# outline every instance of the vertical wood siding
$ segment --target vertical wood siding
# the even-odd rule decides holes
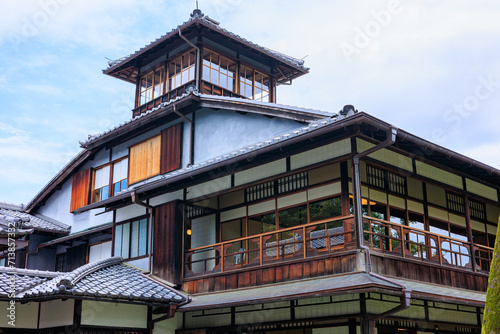
[[[154,243],[153,258],[153,274],[165,280],[175,284],[182,284],[182,220],[178,202],[172,202],[156,207],[155,212],[153,245]]]
[[[129,163],[129,184],[132,184],[158,174],[160,173],[160,162],[161,140],[161,135],[158,135],[131,147],[130,146]]]
[[[90,177],[90,168],[79,172],[73,175],[70,211],[72,212],[80,208],[89,204]]]
[[[181,168],[182,152],[182,128],[183,123],[179,123],[161,132],[161,168],[160,172],[162,174]]]

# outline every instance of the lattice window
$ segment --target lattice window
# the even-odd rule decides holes
[[[185,208],[186,219],[191,219],[204,216],[213,213],[213,210],[207,208],[194,205],[186,205]]]
[[[368,165],[367,168],[367,180],[370,185],[390,191],[402,195],[406,195],[406,178],[402,176]]]
[[[247,202],[251,202],[267,198],[272,197],[278,194],[282,194],[297,190],[308,186],[308,172],[303,172],[292,175],[284,177],[277,180],[267,182],[246,188],[245,191],[245,197]]]
[[[284,177],[278,180],[278,193],[280,194],[285,193],[306,187],[308,186],[308,174],[307,172],[303,172],[301,173],[300,173]]]
[[[385,180],[384,171],[380,169],[371,166],[367,166],[367,179],[369,184],[380,188],[384,188],[385,190]]]
[[[406,178],[390,172],[386,172],[386,178],[388,189],[389,191],[403,195],[407,194],[406,193]]]
[[[446,192],[447,208],[452,211],[462,214],[464,214],[464,198],[461,196],[448,192]]]
[[[245,189],[245,197],[247,202],[257,201],[258,200],[263,199],[274,196],[275,194],[275,190],[274,181],[271,181],[249,187]]]
[[[482,220],[486,220],[486,209],[485,204],[474,200],[469,200],[469,205],[470,217],[475,219]]]

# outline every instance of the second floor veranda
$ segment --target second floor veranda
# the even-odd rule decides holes
[[[214,277],[252,272],[261,268],[287,268],[296,263],[303,263],[299,274],[291,272],[282,273],[288,279],[293,279],[348,272],[359,270],[355,260],[347,260],[359,251],[356,242],[351,180],[347,172],[345,180],[342,174],[350,169],[338,167],[338,174],[334,164],[251,186],[236,192],[192,203],[186,211],[184,233],[183,277],[185,282]],[[375,272],[417,279],[422,272],[429,272],[429,282],[446,283],[444,276],[457,272],[466,273],[462,281],[468,281],[472,275],[487,278],[492,257],[494,237],[485,218],[485,227],[480,230],[477,218],[467,217],[422,197],[403,195],[391,190],[373,186],[366,177],[362,179],[363,243],[370,248]],[[218,210],[209,207],[216,202],[219,206],[229,205],[227,210]],[[325,175],[325,168],[331,168],[330,179],[317,175]],[[403,184],[407,195],[409,183],[405,177]],[[409,187],[419,186],[425,188],[424,182],[414,183]],[[443,269],[447,274],[435,274]],[[247,204],[242,206],[238,205],[239,200]],[[428,186],[435,192],[435,185]],[[460,283],[461,288],[469,285]]]

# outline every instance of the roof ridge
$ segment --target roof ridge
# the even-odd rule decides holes
[[[0,267],[0,273],[13,274],[23,275],[27,276],[31,276],[46,277],[55,278],[61,274],[58,272],[47,271],[43,271],[32,269],[28,269],[12,267]]]
[[[0,201],[0,209],[8,209],[18,211],[23,211],[25,207],[23,204],[18,204],[10,203],[2,201]]]
[[[103,268],[122,263],[123,259],[119,256],[115,256],[90,263],[76,269],[71,272],[61,276],[59,280],[56,285],[58,285],[60,291],[61,289],[63,293],[66,289],[70,289],[84,277]]]

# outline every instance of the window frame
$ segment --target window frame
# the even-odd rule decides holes
[[[96,203],[111,197],[115,196],[116,194],[114,190],[114,166],[124,160],[129,158],[128,154],[127,156],[122,157],[113,161],[97,167],[92,168],[92,177],[90,191],[90,203]],[[96,173],[97,171],[105,168],[109,166],[108,184],[98,189],[102,189],[108,186],[108,193],[105,199],[102,198],[102,194],[99,195],[99,199],[95,201],[95,195],[96,187],[95,189]],[[129,185],[128,183],[129,175],[129,164],[127,161],[127,177],[119,181],[121,182],[126,181],[127,188],[122,189],[120,187],[120,191],[127,189]]]
[[[140,77],[138,81],[138,88],[137,107],[141,106],[165,94],[168,90],[168,80],[166,80],[166,72],[165,67],[166,66],[162,65],[148,72],[147,72]],[[147,84],[147,77],[151,75],[151,86],[143,90],[142,82],[146,77],[146,86]],[[160,82],[156,85],[156,73],[160,73]],[[143,102],[143,93],[148,93],[146,92],[150,91],[150,96],[149,100],[146,95]],[[157,86],[161,86],[160,90],[157,97],[155,93]]]
[[[146,214],[119,222],[115,224],[113,228],[112,251],[113,256],[121,256],[125,260],[134,260],[144,258],[149,256],[150,249],[149,245],[151,240],[150,239],[150,229],[152,228],[150,220],[150,216]],[[140,224],[142,220],[146,220],[146,237],[145,241],[146,249],[146,253],[141,255],[140,256]],[[138,223],[137,242],[137,256],[132,257],[132,249],[133,243],[135,239],[133,239],[133,230],[132,225],[136,222]],[[127,256],[124,256],[123,251],[123,226],[128,224],[128,241]],[[122,234],[120,237],[120,254],[117,254],[117,227],[121,227],[120,229]]]

